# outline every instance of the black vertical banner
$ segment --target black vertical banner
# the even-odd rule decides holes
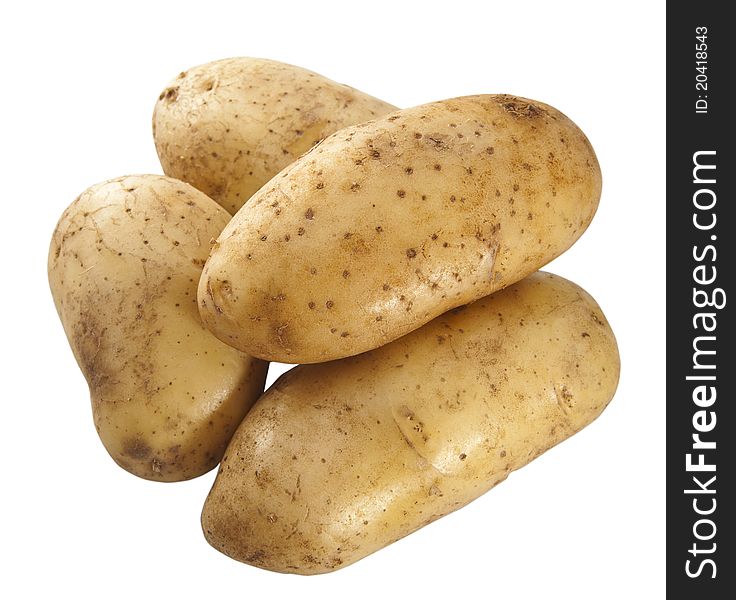
[[[667,8],[667,170],[666,179],[667,271],[667,415],[667,596],[716,600],[736,597],[736,543],[732,513],[736,511],[736,422],[733,415],[736,402],[736,334],[733,314],[736,307],[736,221],[733,206],[736,201],[736,157],[736,101],[729,95],[733,87],[736,33],[724,2],[670,3]]]

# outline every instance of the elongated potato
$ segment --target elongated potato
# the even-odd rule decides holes
[[[395,110],[393,106],[359,91],[302,68],[270,60],[243,57],[221,60],[192,68],[180,74],[160,95],[154,111],[153,126],[155,144],[165,173],[189,183],[204,192],[234,214],[250,196],[288,164],[328,135],[345,127],[385,115]]]
[[[119,465],[134,474],[152,480],[173,481],[193,478],[216,466],[233,432],[264,387],[266,364],[221,343],[202,326],[196,306],[196,287],[211,241],[229,221],[227,212],[190,185],[159,175],[126,176],[91,187],[71,204],[62,216],[53,235],[48,262],[49,279],[54,300],[75,357],[89,385],[95,426],[108,452]]]
[[[602,182],[595,154],[583,133],[566,117],[549,106],[529,100],[504,95],[464,97],[421,106],[334,134],[263,187],[224,229],[204,269],[199,291],[200,310],[205,324],[222,340],[257,357],[284,362],[318,362],[352,355],[381,346],[413,330],[451,308],[471,302],[523,278],[563,252],[584,232],[597,207]]]
[[[236,559],[269,570],[307,574],[327,572],[344,567],[472,501],[537,456],[594,420],[612,398],[618,381],[619,361],[615,338],[595,301],[577,285],[553,275],[539,272],[505,290],[440,317],[416,331],[382,348],[337,362],[295,367],[279,379],[254,406],[232,439],[203,510],[202,525],[206,538],[215,548]]]

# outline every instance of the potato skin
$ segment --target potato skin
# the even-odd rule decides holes
[[[322,139],[344,127],[382,116],[396,110],[392,105],[305,69],[271,60],[242,57],[216,61],[192,68],[182,73],[161,93],[154,109],[153,122],[154,139],[162,167],[166,174],[187,182],[207,194],[233,214],[263,185],[287,165]]]
[[[618,382],[619,360],[615,338],[598,305],[583,289],[560,277],[540,272],[498,293],[448,313],[412,333],[374,351],[340,361],[296,367],[281,377],[259,400],[233,436],[203,510],[202,525],[209,544],[233,558],[268,570],[305,574],[329,572],[348,565],[472,501],[528,462],[593,421],[611,400]]]
[[[288,363],[313,363],[349,356],[384,345],[454,307],[466,304],[522,279],[568,249],[587,227],[597,207],[602,185],[597,159],[586,137],[570,120],[555,109],[535,101],[504,95],[487,95],[451,99],[396,112],[391,116],[337,132],[290,166],[260,190],[223,230],[205,267],[199,290],[200,311],[206,325],[222,340],[256,357]]]
[[[212,469],[219,461],[233,432],[263,389],[267,365],[220,342],[201,325],[196,305],[196,287],[211,241],[229,221],[227,212],[206,196],[187,184],[160,175],[127,176],[90,187],[65,210],[52,237],[47,271],[53,298],[74,355],[89,385],[95,426],[108,452],[121,467],[143,478],[161,481],[177,481],[195,477]]]

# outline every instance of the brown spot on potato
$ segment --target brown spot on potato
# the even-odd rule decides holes
[[[545,115],[546,111],[540,107],[530,102],[519,99],[512,96],[502,96],[499,103],[505,111],[509,113],[516,118],[536,119]]]
[[[277,340],[280,346],[284,348],[288,348],[288,342],[286,334],[288,328],[288,324],[282,324],[275,328],[275,332]]]
[[[159,100],[165,100],[170,103],[176,101],[179,91],[179,86],[174,86],[165,89],[159,96]]]
[[[428,139],[436,150],[447,150],[448,146],[445,140],[446,136],[439,134],[434,134],[431,136],[427,136],[427,141]]]
[[[565,385],[554,388],[557,402],[560,407],[565,413],[574,407],[574,400],[573,395]]]
[[[313,220],[314,216],[314,212],[312,208],[311,207],[306,210],[304,215],[307,220]]]
[[[257,565],[263,564],[264,560],[265,560],[269,557],[263,550],[259,549],[251,553],[247,556],[246,561]]]
[[[142,460],[148,458],[153,450],[151,448],[140,436],[127,439],[123,444],[123,455],[138,460]]]

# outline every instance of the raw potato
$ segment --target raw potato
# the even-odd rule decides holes
[[[566,117],[552,107],[530,100],[502,94],[451,99],[397,112],[391,116],[337,132],[294,163],[256,193],[223,231],[204,269],[199,291],[200,310],[205,324],[223,341],[260,358],[290,363],[313,363],[352,355],[381,346],[417,328],[438,315],[507,286],[533,272],[569,248],[588,226],[598,205],[602,181],[595,154],[583,133]]]
[[[344,567],[472,501],[528,462],[594,420],[612,398],[618,381],[619,359],[615,338],[595,301],[577,285],[553,275],[539,272],[501,292],[441,316],[415,332],[377,350],[337,362],[296,367],[281,377],[256,404],[232,438],[203,511],[202,526],[209,543],[232,558],[269,570],[306,574],[324,573]]]
[[[378,99],[304,69],[275,61],[253,58],[231,58],[198,66],[180,74],[161,94],[155,108],[153,119],[154,140],[164,172],[191,184],[211,197],[233,214],[263,185],[295,159],[325,137],[345,127],[388,114],[397,108]]]
[[[94,186],[77,198],[62,216],[53,235],[49,257],[49,279],[54,300],[75,357],[89,385],[95,425],[108,452],[121,467],[143,478],[165,482],[193,478],[212,469],[219,461],[233,432],[263,389],[267,364],[245,355],[215,339],[201,324],[196,305],[196,288],[212,237],[216,237],[230,218],[226,211],[193,187],[164,176],[144,175],[124,177]]]

